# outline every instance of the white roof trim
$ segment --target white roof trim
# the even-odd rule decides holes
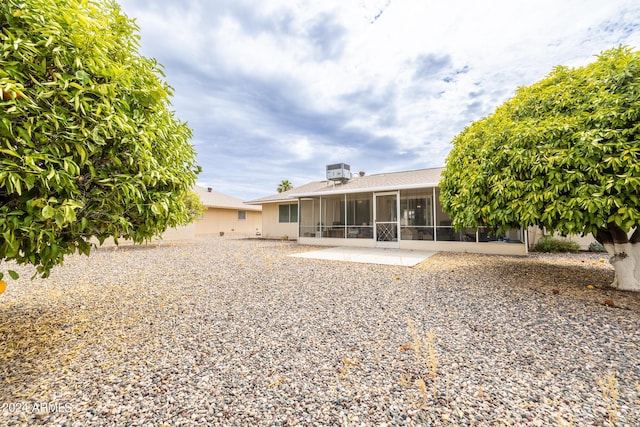
[[[427,188],[438,187],[438,182],[433,183],[421,183],[390,186],[368,187],[356,188],[344,190],[336,189],[312,192],[299,193],[293,194],[289,197],[294,198],[328,195],[351,194],[355,193],[378,192],[386,191],[401,190],[421,188]]]
[[[260,209],[255,206],[251,205],[243,206],[234,206],[222,205],[204,204],[202,205],[206,208],[217,209],[236,210],[253,211],[260,211]]]

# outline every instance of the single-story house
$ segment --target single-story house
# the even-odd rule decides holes
[[[194,238],[224,234],[228,235],[253,236],[260,235],[262,224],[262,207],[244,204],[240,199],[217,192],[210,188],[196,186],[192,189],[199,197],[205,208],[205,212],[200,217],[190,224],[167,229],[161,236],[152,239],[151,243],[167,242],[188,241]],[[102,246],[114,246],[113,238],[108,238]],[[132,241],[120,239],[118,245],[132,245]],[[97,239],[93,238],[91,242],[98,244]]]
[[[521,229],[496,235],[485,227],[473,228],[457,231],[451,226],[451,217],[441,208],[439,184],[442,168],[434,168],[400,172],[367,175],[361,172],[353,177],[349,165],[343,164],[327,165],[327,179],[308,183],[278,194],[246,202],[248,204],[262,206],[262,236],[269,238],[296,238],[300,244],[335,246],[379,247],[517,255],[525,255],[528,249],[527,233]]]
[[[210,187],[195,186],[194,191],[199,197],[206,210],[201,217],[194,222],[194,235],[198,237],[210,235],[219,235],[224,232],[224,235],[232,235],[255,236],[261,234],[262,222],[262,207],[260,206],[246,204],[241,200],[231,196],[215,191]]]

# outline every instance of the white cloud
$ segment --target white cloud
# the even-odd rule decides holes
[[[452,138],[472,121],[490,113],[521,85],[528,85],[545,76],[557,64],[576,66],[592,61],[598,52],[624,43],[640,48],[640,4],[635,0],[539,0],[453,1],[393,0],[341,1],[268,0],[257,2],[246,0],[185,0],[177,4],[171,0],[120,0],[125,13],[136,18],[142,33],[143,53],[155,57],[166,66],[167,81],[175,88],[175,106],[178,116],[190,123],[207,182],[227,182],[230,194],[250,198],[272,194],[271,175],[276,175],[275,183],[290,176],[299,179],[323,179],[325,163],[346,161],[370,173],[442,165]]]
[[[314,150],[308,138],[303,137],[298,139],[291,144],[291,151],[295,158],[301,160],[307,160],[313,157]]]

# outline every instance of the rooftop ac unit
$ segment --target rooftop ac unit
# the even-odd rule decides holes
[[[341,181],[345,181],[351,179],[350,165],[343,163],[338,164],[326,165],[326,176],[327,180]]]

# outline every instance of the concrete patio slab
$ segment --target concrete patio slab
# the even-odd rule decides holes
[[[426,251],[378,248],[335,247],[330,248],[300,253],[291,255],[291,256],[301,258],[317,259],[376,264],[405,266],[412,267],[438,252],[430,251]]]

